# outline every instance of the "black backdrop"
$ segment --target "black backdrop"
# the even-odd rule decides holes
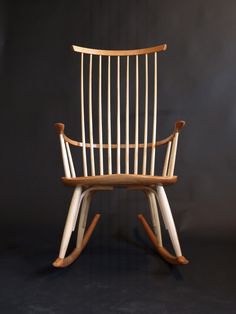
[[[3,249],[3,268],[6,280],[13,270],[14,279],[9,280],[2,304],[7,313],[7,307],[14,284],[20,287],[26,278],[32,283],[21,295],[18,289],[18,301],[12,305],[12,312],[37,313],[44,309],[49,312],[64,313],[66,307],[49,309],[46,296],[39,295],[37,280],[45,279],[45,287],[52,270],[42,270],[56,257],[62,230],[72,190],[63,187],[59,180],[63,172],[58,139],[52,124],[60,121],[66,124],[68,134],[75,139],[80,134],[78,80],[78,58],[70,49],[70,44],[107,49],[128,49],[151,46],[163,43],[168,43],[168,50],[159,57],[159,88],[158,92],[160,137],[166,135],[172,130],[174,121],[181,118],[187,121],[186,127],[181,134],[176,169],[179,179],[178,184],[167,189],[185,255],[192,260],[192,264],[177,274],[152,255],[152,263],[161,263],[162,268],[154,268],[142,278],[142,285],[155,274],[155,280],[164,275],[173,280],[173,285],[179,286],[178,277],[190,283],[185,292],[176,290],[194,300],[192,308],[165,305],[165,295],[146,312],[151,313],[160,310],[174,313],[174,310],[189,313],[202,304],[201,313],[215,307],[214,312],[235,311],[231,295],[235,273],[232,263],[236,232],[235,189],[235,101],[236,45],[236,2],[232,0],[222,1],[205,0],[193,1],[155,1],[151,0],[141,1],[4,1],[1,6],[1,139],[1,241]],[[135,259],[128,258],[133,242],[143,241],[149,246],[145,236],[136,219],[136,215],[147,207],[144,196],[138,193],[118,190],[111,193],[102,192],[94,198],[92,211],[99,210],[103,217],[90,246],[81,263],[89,261],[89,254],[98,253],[99,267],[109,268],[114,254],[116,262],[111,268],[114,273],[123,274],[132,268]],[[98,313],[145,313],[143,306],[151,306],[152,301],[145,299],[143,304],[132,307],[128,292],[124,310],[113,300],[114,308],[107,303],[107,308],[98,308]],[[204,279],[209,282],[211,292],[217,286],[219,293],[197,302],[202,295],[199,291],[194,295],[191,279],[199,271],[202,276],[197,285],[204,287]],[[60,280],[71,280],[77,266],[73,266],[65,273],[56,273]],[[86,268],[84,274],[97,271],[95,263]],[[83,307],[84,312],[96,312],[91,304]],[[140,263],[138,272],[145,272],[146,264]],[[74,281],[72,286],[76,289],[80,287],[80,281]],[[125,279],[118,284],[120,289],[127,285]],[[135,287],[135,280],[130,280],[130,291]],[[171,298],[177,302],[178,298],[172,290]],[[156,287],[147,285],[146,293]],[[84,276],[85,284],[92,278]],[[96,274],[99,283],[104,280]],[[168,280],[167,290],[172,288]],[[97,285],[97,294],[102,293]],[[35,298],[30,298],[33,290]]]

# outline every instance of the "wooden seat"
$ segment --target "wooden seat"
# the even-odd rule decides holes
[[[175,183],[177,180],[177,176],[168,177],[158,176],[142,175],[138,175],[128,174],[130,175],[122,174],[114,174],[110,175],[94,176],[69,178],[63,177],[62,178],[63,183],[68,186],[75,186],[79,185],[84,186],[89,186],[94,185],[105,186],[109,185],[116,186],[143,185],[148,186],[159,184],[167,185]]]
[[[65,134],[65,127],[63,123],[55,123],[59,135],[65,175],[62,180],[65,185],[75,187],[67,217],[58,258],[52,264],[56,267],[66,267],[75,261],[85,247],[101,215],[97,213],[85,233],[87,220],[91,199],[96,190],[111,190],[117,186],[143,191],[147,197],[153,227],[151,228],[141,213],[138,217],[156,250],[164,260],[172,264],[183,265],[189,263],[182,254],[172,214],[164,188],[164,186],[177,182],[177,177],[174,173],[178,140],[180,131],[185,125],[185,121],[176,121],[173,132],[166,138],[157,140],[157,55],[168,48],[165,44],[149,48],[130,50],[102,50],[73,46],[73,50],[80,56],[80,129],[79,140],[72,139]],[[164,248],[162,241],[161,227],[159,217],[159,210],[162,216],[164,224],[169,233],[175,254],[174,256]],[[77,243],[72,253],[66,256],[67,249],[72,233],[76,227],[78,219]],[[81,162],[74,163],[70,146],[81,151]],[[166,149],[163,161],[158,158],[160,154],[155,151],[162,147]],[[82,169],[76,169],[75,165],[82,164]],[[83,170],[83,175],[75,175]]]

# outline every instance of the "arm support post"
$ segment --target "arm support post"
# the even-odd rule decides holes
[[[55,126],[59,134],[61,147],[62,156],[64,169],[65,175],[65,177],[70,178],[71,176],[70,170],[68,157],[67,153],[66,144],[64,138],[64,124],[60,123],[56,123]]]
[[[166,153],[163,170],[162,176],[168,176],[172,177],[174,174],[175,165],[177,149],[179,133],[181,128],[183,128],[185,124],[185,121],[177,121],[175,124],[174,132],[173,133],[170,140],[169,140],[167,148]]]

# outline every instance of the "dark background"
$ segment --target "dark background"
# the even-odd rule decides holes
[[[0,5],[1,127],[1,216],[0,220],[1,250],[0,256],[1,274],[0,313],[236,313],[235,263],[236,221],[235,200],[235,141],[236,109],[235,105],[236,41],[236,2],[231,0],[129,1],[5,1]],[[61,121],[66,124],[68,135],[77,139],[80,133],[78,79],[78,58],[70,49],[71,44],[104,49],[128,49],[152,46],[167,42],[168,50],[159,56],[159,130],[161,137],[169,134],[176,119],[185,119],[187,124],[180,137],[176,171],[179,176],[178,184],[167,189],[184,254],[190,261],[189,265],[182,268],[169,266],[156,255],[136,217],[139,212],[145,213],[147,205],[145,198],[141,193],[120,190],[97,194],[92,204],[92,212],[98,211],[102,213],[102,217],[88,246],[78,261],[66,270],[54,270],[50,265],[57,256],[63,227],[72,191],[62,186],[59,179],[63,172],[58,138],[52,124]]]

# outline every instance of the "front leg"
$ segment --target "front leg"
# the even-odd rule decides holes
[[[65,256],[68,246],[70,240],[74,225],[75,218],[79,210],[78,205],[79,207],[82,190],[82,188],[81,186],[77,186],[74,191],[71,201],[65,226],[61,244],[60,248],[59,257],[61,259],[63,259]]]
[[[168,230],[173,247],[177,257],[183,256],[182,255],[182,254],[180,246],[176,229],[175,225],[171,211],[167,197],[163,186],[161,185],[157,185],[156,189],[157,193],[157,198],[160,208],[163,217],[165,221],[166,226]]]

